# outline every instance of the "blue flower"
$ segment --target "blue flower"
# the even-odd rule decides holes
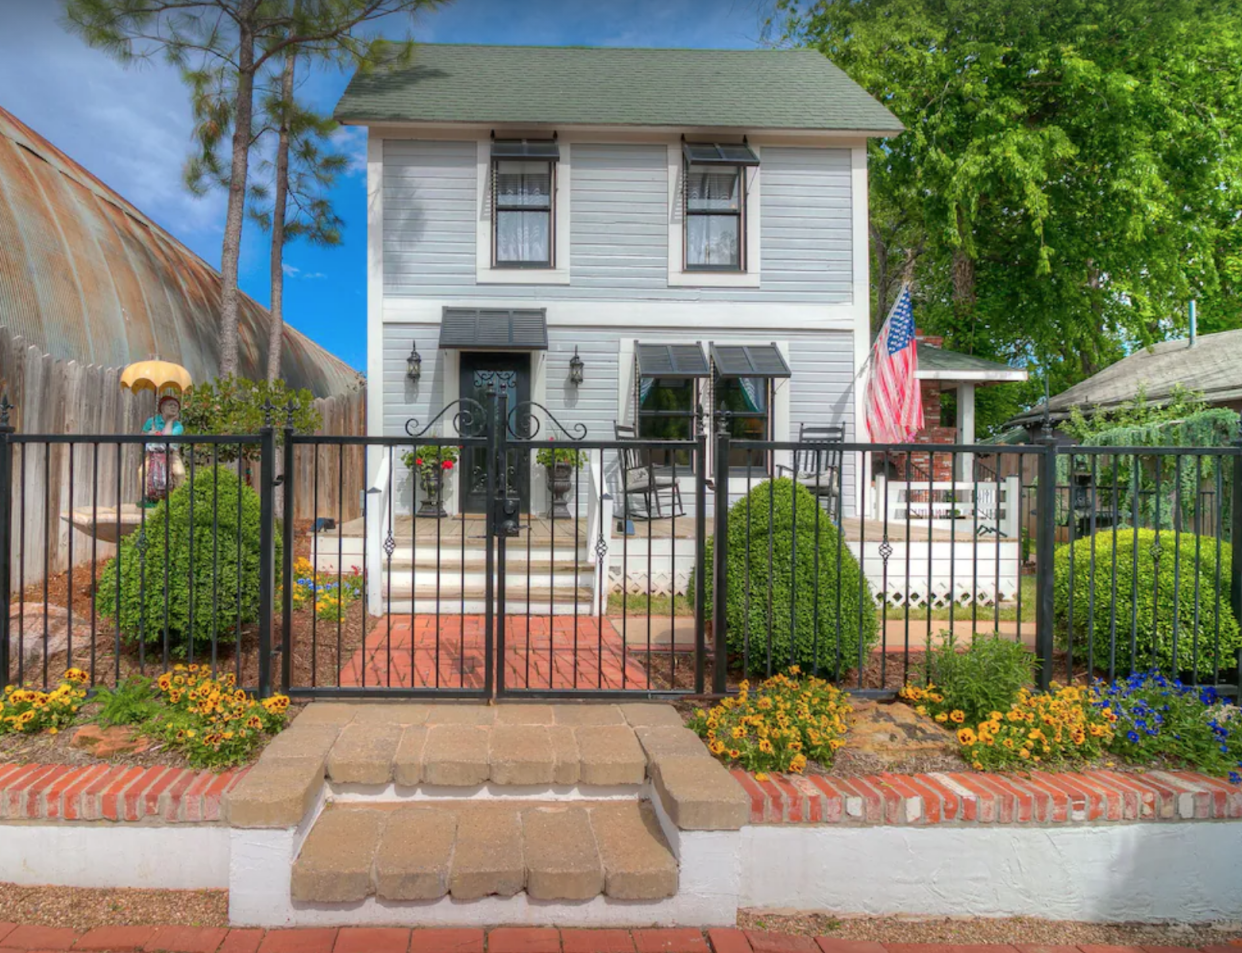
[[[1235,771],[1229,774],[1228,778],[1229,782],[1233,784],[1242,785],[1242,775]]]
[[[1127,732],[1127,737],[1129,741],[1133,743],[1137,743],[1140,739],[1139,735],[1134,730]]]

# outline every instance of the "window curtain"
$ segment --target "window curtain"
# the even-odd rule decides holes
[[[496,244],[498,261],[512,262],[537,261],[550,261],[550,233],[551,169],[548,162],[498,162],[496,178]]]

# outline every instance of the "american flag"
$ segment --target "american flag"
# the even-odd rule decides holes
[[[922,426],[923,412],[920,387],[916,375],[918,365],[912,304],[908,287],[904,284],[873,346],[870,373],[867,386],[867,426],[873,443],[903,443],[911,441]]]

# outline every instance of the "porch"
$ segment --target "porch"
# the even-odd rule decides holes
[[[629,521],[608,519],[602,528],[590,518],[556,519],[522,513],[517,536],[508,540],[506,550],[506,595],[511,604],[550,614],[603,614],[610,595],[685,596],[697,561],[697,520],[689,513],[683,517]],[[887,603],[890,608],[945,609],[952,603],[992,608],[1017,599],[1023,559],[1017,535],[1005,532],[978,533],[980,517],[972,511],[957,518],[923,519],[912,513],[897,519],[880,512],[874,517],[846,516],[840,521],[845,547],[862,564],[877,605]],[[365,522],[360,518],[314,534],[311,547],[314,566],[326,573],[380,566],[374,594],[372,612],[382,605],[396,612],[437,613],[455,608],[463,614],[482,613],[486,574],[486,520],[480,516],[450,516],[439,519],[405,516],[391,517],[392,554],[375,545],[366,553]],[[599,587],[597,545],[602,536],[607,554],[607,587]],[[703,517],[704,539],[714,538],[715,518]],[[833,517],[821,509],[824,533],[832,531]]]

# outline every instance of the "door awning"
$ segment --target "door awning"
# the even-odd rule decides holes
[[[646,378],[683,379],[708,377],[710,373],[710,368],[706,357],[700,344],[656,344],[637,342],[636,353],[639,377]]]
[[[438,345],[442,349],[537,350],[547,350],[548,341],[545,309],[479,309],[444,307]]]
[[[555,162],[559,160],[559,146],[555,140],[505,140],[497,139],[492,141],[491,150],[491,158],[496,159],[537,160]]]
[[[712,363],[719,378],[790,378],[792,373],[782,354],[775,344],[761,345],[719,345],[712,343],[710,347]]]

